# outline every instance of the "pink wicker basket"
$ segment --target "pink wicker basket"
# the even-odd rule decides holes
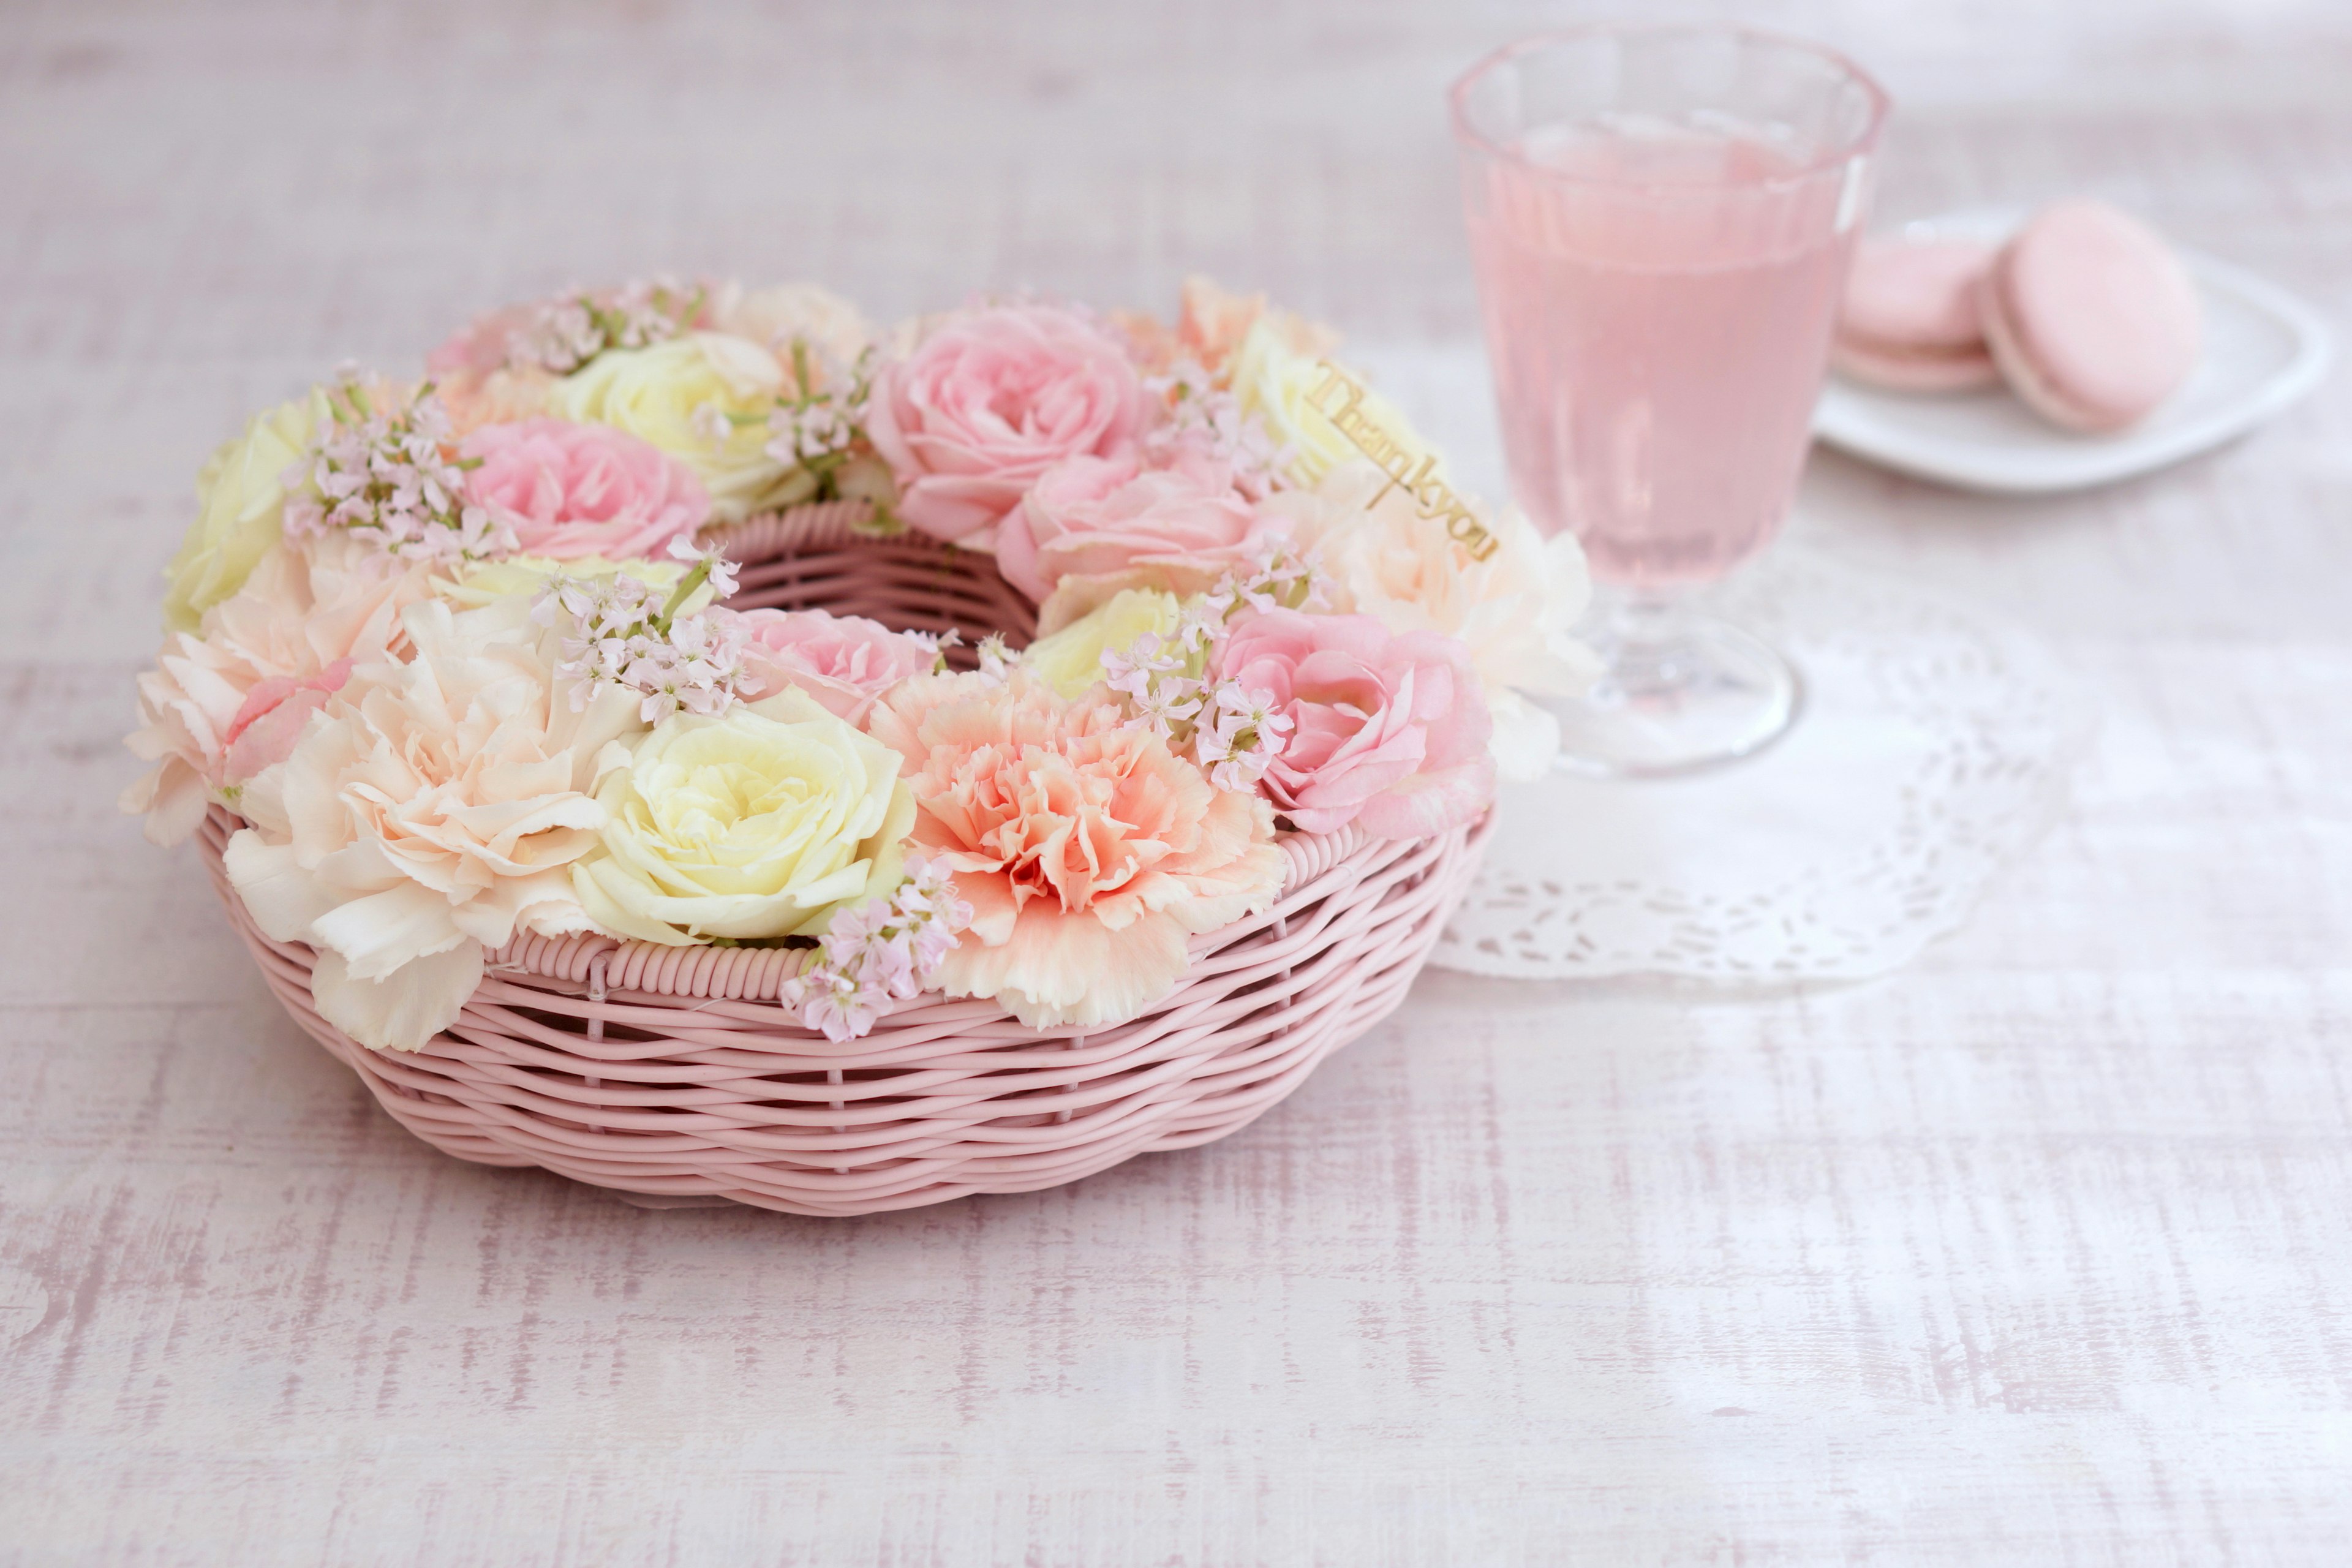
[[[265,976],[295,1022],[355,1072],[401,1124],[444,1152],[487,1165],[537,1165],[654,1206],[732,1202],[816,1216],[861,1214],[1067,1183],[1142,1152],[1197,1146],[1240,1129],[1294,1089],[1323,1058],[1396,1007],[1466,884],[1492,819],[1429,841],[1371,840],[1356,832],[1284,836],[1286,884],[1268,914],[1193,940],[1190,973],[1173,994],[1142,1016],[1097,1031],[1029,1029],[992,1003],[929,996],[898,1006],[866,1037],[837,1045],[798,1025],[775,999],[807,950],[659,946],[598,936],[522,937],[498,952],[458,1022],[415,1054],[362,1048],[317,1016],[310,994],[310,948],[270,940],[255,928],[225,879],[221,854],[238,820],[215,807],[199,835],[217,889]],[[843,502],[743,524],[729,536],[730,553],[743,563],[738,606],[823,607],[919,630],[1002,631],[1017,643],[1034,628],[1033,610],[980,557],[913,539],[869,540],[854,531],[861,509]]]

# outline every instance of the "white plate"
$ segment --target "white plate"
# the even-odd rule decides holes
[[[2157,411],[2126,431],[2103,436],[2073,435],[2044,421],[2001,388],[1958,394],[1904,394],[1873,388],[1833,374],[1815,412],[1814,429],[1820,439],[1865,460],[1965,489],[2006,493],[2055,492],[2114,482],[2167,466],[2242,434],[2306,395],[2324,376],[2332,354],[2331,332],[2315,310],[2288,292],[2236,267],[2187,250],[2179,256],[2197,286],[2205,314],[2202,359],[2189,383]],[[2008,210],[1962,213],[1905,226],[1905,235],[1999,239],[2022,221],[2022,213]]]

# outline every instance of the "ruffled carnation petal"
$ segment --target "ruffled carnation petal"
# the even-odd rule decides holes
[[[1373,616],[1393,632],[1436,631],[1461,641],[1495,712],[1494,752],[1501,777],[1523,781],[1543,775],[1557,756],[1558,724],[1511,694],[1573,696],[1585,690],[1600,667],[1594,654],[1573,634],[1590,596],[1590,580],[1580,544],[1570,532],[1544,539],[1517,510],[1473,510],[1492,542],[1483,555],[1451,535],[1440,521],[1421,516],[1412,495],[1369,461],[1355,458],[1335,465],[1316,489],[1278,493],[1264,504],[1304,547],[1316,551],[1329,579],[1334,609]]]
[[[1146,916],[1114,932],[1097,919],[1034,902],[1024,910],[1002,946],[964,940],[943,959],[938,980],[947,995],[992,998],[1032,1028],[1113,1026],[1137,1016],[1173,989],[1189,964],[1184,926],[1172,915]]]
[[[336,895],[303,866],[291,844],[268,844],[258,831],[247,827],[232,835],[224,851],[224,868],[247,912],[265,935],[277,942],[310,942],[312,922],[336,907]]]
[[[408,605],[401,617],[413,658],[359,666],[306,726],[291,754],[255,777],[239,804],[256,826],[231,839],[226,870],[257,924],[277,940],[308,942],[320,949],[321,1005],[348,1034],[370,1047],[412,1048],[454,1016],[464,997],[446,994],[467,969],[478,979],[482,947],[503,944],[517,928],[577,929],[567,862],[593,847],[604,809],[580,789],[624,720],[601,696],[577,713],[553,692],[551,634],[533,627],[527,603],[511,599],[459,616],[428,599]]]
[[[456,1022],[484,974],[484,951],[479,943],[467,941],[432,955],[412,961],[383,979],[371,980],[355,977],[341,955],[330,949],[318,952],[311,972],[311,994],[321,1017],[356,1041],[373,1047],[415,1052]]]
[[[1099,695],[1066,702],[1025,668],[998,682],[982,675],[937,676],[904,684],[874,710],[870,730],[906,758],[907,776],[920,807],[913,837],[953,878],[973,917],[940,973],[950,994],[993,997],[1032,1026],[1104,1026],[1133,1016],[1171,990],[1184,971],[1186,933],[1215,929],[1268,908],[1282,886],[1286,859],[1273,843],[1272,811],[1262,799],[1213,789],[1198,768]]]

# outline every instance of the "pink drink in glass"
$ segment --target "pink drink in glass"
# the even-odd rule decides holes
[[[1615,776],[1672,773],[1752,753],[1786,731],[1801,705],[1801,679],[1786,659],[1750,634],[1697,608],[1691,595],[1766,546],[1785,520],[1801,474],[1847,262],[1860,229],[1885,95],[1835,53],[1731,26],[1598,26],[1528,40],[1498,51],[1455,83],[1452,100],[1469,232],[1514,496],[1542,529],[1578,537],[1605,594],[1586,630],[1603,668],[1585,700],[1544,703],[1560,721],[1563,766]]]
[[[1520,138],[1525,163],[1487,163],[1484,199],[1471,201],[1469,226],[1515,493],[1544,531],[1573,531],[1600,581],[1639,588],[1713,581],[1769,542],[1785,517],[1800,475],[1854,231],[1833,221],[1843,184],[1803,181],[1801,158],[1736,133],[1588,127],[1539,128]]]

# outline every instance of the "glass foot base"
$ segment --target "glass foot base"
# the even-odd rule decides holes
[[[1725,763],[1757,752],[1784,734],[1802,705],[1802,682],[1789,663],[1768,645],[1728,623],[1658,606],[1627,605],[1590,638],[1604,663],[1603,672],[1586,697],[1545,703],[1561,722],[1562,746],[1559,767],[1591,775],[1643,777],[1670,775]]]

